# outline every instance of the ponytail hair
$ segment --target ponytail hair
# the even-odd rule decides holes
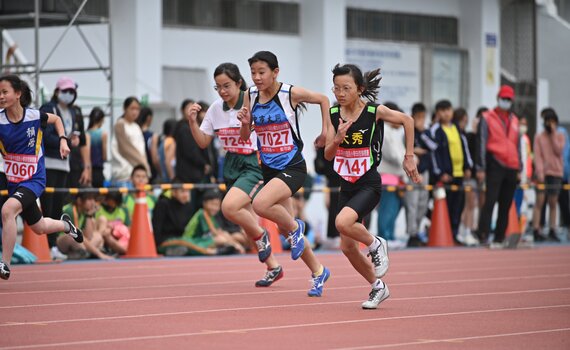
[[[21,92],[20,101],[20,105],[25,108],[29,106],[32,102],[32,95],[31,90],[29,86],[25,81],[21,79],[16,75],[5,75],[0,77],[0,81],[6,81],[10,83],[15,92]]]
[[[347,75],[352,76],[358,88],[361,92],[361,96],[365,98],[371,102],[375,102],[377,99],[379,91],[381,78],[380,73],[380,69],[375,69],[364,74],[362,72],[358,66],[351,64],[343,64],[345,65],[336,64],[332,71],[333,75],[333,81],[336,76]]]
[[[240,90],[245,91],[247,90],[247,85],[244,79],[239,70],[238,66],[233,63],[222,63],[215,68],[214,74],[214,78],[221,74],[225,74],[233,81],[237,84],[240,84]]]

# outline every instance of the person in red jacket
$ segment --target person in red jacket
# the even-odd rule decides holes
[[[518,173],[521,169],[520,150],[520,141],[518,118],[511,109],[515,95],[512,87],[504,85],[499,89],[497,107],[484,113],[478,125],[477,150],[476,162],[477,180],[481,183],[485,180],[486,188],[486,198],[479,217],[478,234],[481,244],[487,242],[491,224],[491,219],[494,206],[498,201],[499,209],[493,243],[503,243],[508,222],[508,215],[518,181]]]

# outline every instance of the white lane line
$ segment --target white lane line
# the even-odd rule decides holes
[[[49,320],[30,322],[22,322],[10,321],[0,324],[0,327],[27,326],[40,325],[101,321],[144,318],[153,317],[176,316],[185,315],[215,313],[222,312],[273,309],[305,306],[326,305],[330,305],[362,302],[362,300],[352,300],[350,301],[326,302],[294,304],[282,304],[276,305],[213,309],[170,312],[146,314],[99,317],[56,320]],[[510,295],[515,294],[517,295],[535,293],[549,293],[570,290],[570,288],[534,289],[536,290],[523,290],[500,292],[489,292],[462,294],[441,295],[416,297],[392,298],[389,301],[411,301],[441,299],[452,298],[475,297],[498,295]],[[185,297],[169,297],[167,298],[156,298],[161,300],[170,299],[181,299]],[[136,299],[126,299],[114,302],[121,302],[140,301]],[[340,288],[328,288],[338,290],[354,288],[355,287],[342,287]],[[235,294],[226,294],[218,296],[230,296]],[[154,300],[151,298],[145,298],[144,300]],[[92,304],[88,302],[84,304]],[[99,302],[92,302],[94,304]]]
[[[443,317],[451,316],[468,315],[508,312],[570,308],[570,304],[561,304],[559,305],[550,305],[530,307],[510,308],[493,309],[470,311],[438,313],[389,317],[362,319],[308,323],[297,323],[285,325],[222,330],[212,330],[196,332],[179,333],[164,335],[128,337],[109,339],[97,339],[80,341],[38,344],[22,345],[16,346],[0,347],[0,350],[19,349],[27,349],[84,345],[105,344],[124,342],[155,340],[190,337],[249,332],[254,332],[280,330],[300,328],[340,325],[360,324],[364,323],[388,321]]]
[[[146,286],[107,287],[103,288],[73,289],[49,290],[13,292],[0,293],[0,295],[33,294],[58,293],[97,292],[103,292],[123,290],[142,290],[159,289],[186,288],[200,286],[209,286],[246,283],[251,284],[252,280],[236,280],[232,281],[207,282],[174,284],[169,284]],[[499,281],[537,279],[544,279],[566,277],[570,277],[570,274],[559,274],[543,275],[545,274],[521,276],[468,279],[440,280],[433,280],[421,282],[410,282],[390,283],[390,286],[417,286],[439,284],[474,283],[482,282]],[[278,291],[269,288],[268,292],[248,292],[242,293],[239,295],[298,292],[299,290]],[[348,275],[335,275],[333,279],[354,278],[354,274]],[[288,276],[287,281],[298,280],[305,280],[306,278],[302,277],[290,278]],[[211,294],[196,295],[195,297],[208,296],[216,296]],[[360,288],[363,286],[359,285],[354,287],[346,287],[346,289],[353,288]],[[232,296],[237,294],[233,293],[231,294],[222,294],[222,296]],[[9,308],[12,306],[2,306],[0,309]],[[20,305],[23,307],[30,305]]]
[[[89,265],[86,263],[80,262],[76,264],[68,263],[64,263],[56,265],[43,265],[19,266],[14,269],[18,275],[29,275],[38,274],[57,273],[96,272],[153,270],[187,268],[200,269],[211,267],[219,267],[220,263],[227,263],[233,266],[248,266],[252,265],[254,261],[247,259],[247,256],[243,256],[243,259],[229,260],[221,260],[217,262],[213,262],[203,263],[204,259],[181,258],[179,259],[155,261],[150,260],[146,261],[149,264],[143,265],[140,261],[134,262],[127,260],[103,261],[94,261]],[[514,259],[506,261],[504,257],[500,259],[486,259],[482,262],[480,258],[467,260],[462,255],[462,261],[465,265],[485,263],[491,265],[499,263],[512,265],[510,264],[526,263],[530,259]],[[445,265],[455,263],[457,259],[451,260],[440,260],[436,261],[422,262],[420,266]],[[533,257],[532,259],[535,264],[539,260],[543,260],[551,263],[555,260],[562,260],[561,263],[567,263],[568,259],[564,257],[554,258],[546,256],[543,257]],[[418,266],[418,262],[398,262],[398,267],[413,267]],[[319,255],[319,257],[324,257],[328,256],[345,258],[340,252],[335,254]]]
[[[212,275],[212,271],[203,271],[199,272],[173,273],[148,274],[142,275],[101,276],[95,277],[44,280],[35,280],[10,282],[10,285],[26,285],[31,284],[36,285],[40,283],[84,282],[90,281],[113,280],[138,279],[145,279],[150,278],[155,279],[165,277],[188,277],[202,275]],[[436,270],[418,271],[403,271],[391,273],[391,276],[398,275],[421,275],[439,273],[467,272],[488,271],[497,271],[497,266],[485,268],[464,268]],[[543,264],[541,265],[534,264],[523,266],[519,265],[509,266],[501,266],[501,270],[519,270],[542,269],[556,267],[567,267],[567,264]],[[236,270],[225,270],[216,272],[217,275],[222,274],[242,274],[248,272],[254,272],[259,270],[247,270],[240,269]],[[329,265],[331,270],[344,269],[348,269],[352,270],[351,266],[343,264],[344,265]],[[306,268],[287,268],[286,271],[296,271],[301,270],[306,271]]]
[[[472,340],[478,340],[496,338],[517,336],[532,335],[548,333],[569,332],[570,328],[559,328],[557,329],[551,329],[541,330],[510,333],[504,333],[485,335],[466,337],[442,339],[427,339],[414,342],[374,345],[358,347],[341,348],[337,348],[334,350],[357,350],[376,349],[400,347],[430,344],[438,343],[461,342]]]

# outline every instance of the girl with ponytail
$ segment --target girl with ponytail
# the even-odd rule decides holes
[[[267,231],[258,224],[251,202],[261,187],[263,179],[261,171],[258,165],[256,135],[254,131],[246,141],[240,139],[240,122],[237,117],[238,112],[244,104],[245,94],[247,87],[245,81],[236,65],[232,63],[222,63],[214,71],[215,89],[221,97],[213,103],[207,111],[202,124],[198,124],[197,117],[202,107],[197,103],[187,106],[189,110],[189,124],[191,132],[199,147],[206,149],[216,135],[226,152],[224,163],[224,175],[227,191],[222,203],[222,211],[225,217],[241,227],[250,239],[256,242],[259,260],[267,265],[267,271],[262,279],[254,283],[258,287],[268,287],[283,276],[283,269],[272,254]],[[239,242],[245,245],[246,242]]]
[[[414,156],[414,125],[411,117],[376,103],[381,78],[379,68],[363,74],[357,66],[351,64],[336,65],[333,70],[333,92],[339,104],[331,108],[326,140],[325,155],[326,160],[334,160],[333,168],[341,177],[341,183],[338,207],[339,211],[335,224],[341,236],[341,249],[352,265],[372,286],[368,300],[361,305],[365,309],[375,309],[384,300],[389,297],[389,289],[380,278],[386,274],[389,264],[387,252],[387,242],[382,238],[373,236],[361,222],[379,203],[382,185],[380,176],[376,169],[380,162],[383,137],[384,121],[404,126],[406,137],[406,154],[403,160],[403,167],[407,175],[416,183],[420,182],[421,178],[416,167]],[[370,260],[359,251],[359,243],[366,245],[369,251]]]
[[[4,172],[6,177],[9,197],[2,207],[2,221],[3,225],[2,240],[2,257],[4,261],[0,261],[0,278],[6,280],[10,277],[10,265],[17,236],[16,218],[19,214],[36,234],[46,234],[58,232],[64,232],[70,235],[80,244],[83,240],[83,233],[74,226],[69,216],[63,215],[60,220],[44,218],[36,202],[43,192],[46,186],[46,176],[44,160],[43,132],[48,124],[53,124],[60,140],[59,154],[62,159],[68,156],[70,151],[61,118],[56,115],[29,108],[32,98],[30,89],[26,82],[15,75],[0,76],[0,148],[4,161]]]

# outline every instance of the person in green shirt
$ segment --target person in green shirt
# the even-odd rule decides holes
[[[104,198],[99,209],[96,211],[97,226],[115,241],[108,247],[116,253],[122,255],[126,253],[130,236],[128,228],[131,222],[127,209],[122,206],[123,201],[121,192],[109,192]]]
[[[133,168],[131,175],[131,181],[134,188],[143,188],[149,184],[149,178],[148,174],[144,165],[138,165]],[[134,213],[135,201],[135,193],[129,193],[125,196],[123,205],[126,209],[128,214],[129,219],[132,219]],[[152,213],[158,199],[153,195],[149,193],[146,193],[146,197],[147,205],[149,212],[149,216],[152,217]]]
[[[71,259],[84,259],[90,256],[106,260],[114,258],[101,250],[107,242],[113,247],[113,240],[110,236],[109,232],[107,232],[99,226],[95,218],[97,207],[94,193],[79,193],[72,203],[67,204],[63,208],[63,213],[67,214],[71,219],[75,226],[80,228],[83,232],[84,236],[84,243],[78,243],[70,236],[61,232],[56,241],[59,250]]]

